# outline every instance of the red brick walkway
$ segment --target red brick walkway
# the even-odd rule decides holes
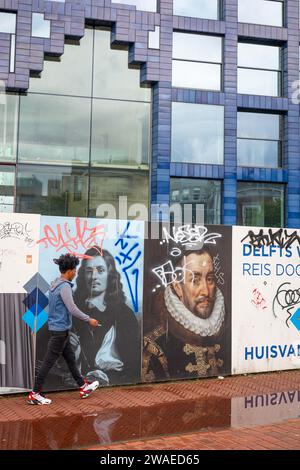
[[[90,447],[91,450],[300,450],[300,419],[297,419],[278,424],[253,428],[248,428],[236,430],[211,431],[186,434],[177,436],[165,436],[157,439],[153,439],[134,441],[107,446],[102,446]]]
[[[49,394],[53,401],[53,405],[46,407],[33,407],[26,404],[26,395],[0,396],[0,449],[148,449],[300,449],[300,371],[283,372],[213,379],[100,389],[87,400],[80,400],[77,391]]]

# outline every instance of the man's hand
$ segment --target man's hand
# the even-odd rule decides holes
[[[98,327],[99,323],[98,320],[91,318],[89,320],[89,325],[95,328]]]

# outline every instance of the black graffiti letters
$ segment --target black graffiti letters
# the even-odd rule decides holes
[[[284,283],[279,286],[273,302],[273,313],[275,317],[277,317],[276,310],[276,306],[278,306],[284,311],[288,312],[288,317],[286,321],[287,326],[289,327],[288,322],[292,315],[294,307],[300,303],[300,288],[293,290],[284,286],[290,286],[290,283]]]
[[[241,242],[247,241],[250,245],[255,247],[272,246],[270,245],[277,246],[287,249],[291,247],[296,242],[300,247],[300,237],[297,231],[290,233],[285,229],[280,229],[274,232],[270,228],[266,234],[263,228],[259,231],[256,235],[251,229],[248,233],[246,237],[241,240]]]
[[[31,230],[29,228],[29,224],[27,223],[24,224],[20,222],[16,222],[12,223],[8,222],[3,222],[5,223],[0,223],[0,239],[7,239],[9,238],[21,240],[23,239],[28,245],[32,245],[33,241],[30,235]]]

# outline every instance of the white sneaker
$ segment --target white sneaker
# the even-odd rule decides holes
[[[52,402],[53,401],[45,397],[38,393],[31,391],[28,397],[27,403],[33,405],[50,405]]]
[[[81,387],[80,388],[80,397],[82,398],[86,398],[94,391],[99,387],[99,382],[97,381],[90,383],[86,380],[85,379],[85,384]]]

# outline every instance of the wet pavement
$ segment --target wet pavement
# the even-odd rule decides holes
[[[272,425],[276,426],[275,437],[280,431],[280,426],[292,425],[291,431],[284,431],[289,441],[287,448],[300,449],[300,371],[285,372],[232,377],[222,379],[210,379],[137,386],[99,389],[87,400],[80,400],[77,391],[48,394],[54,403],[50,406],[39,407],[26,405],[26,395],[0,396],[0,449],[46,450],[51,449],[94,449],[145,448],[146,443],[156,442],[155,446],[176,445],[176,439],[180,438],[177,448],[182,449],[184,440],[193,436],[194,445],[190,439],[187,448],[207,448],[206,439],[210,435],[210,442],[216,441],[215,436],[224,433],[240,436],[243,430],[250,430],[254,436],[251,448],[260,448],[261,441],[256,432],[266,426],[272,429]],[[250,445],[245,437],[244,444],[245,448]],[[229,439],[227,448],[231,448]]]

